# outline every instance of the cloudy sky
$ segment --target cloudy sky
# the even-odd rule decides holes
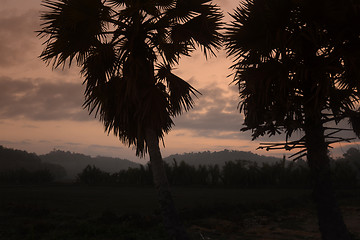
[[[93,155],[99,155],[119,157],[142,162],[147,160],[136,158],[134,150],[122,144],[115,136],[106,134],[102,125],[99,121],[82,109],[84,87],[82,85],[82,79],[77,68],[53,70],[38,59],[42,49],[41,41],[36,35],[35,31],[40,29],[39,15],[42,8],[40,4],[41,0],[1,0],[0,15],[0,145],[42,154],[50,151],[54,148]],[[194,152],[209,150],[216,151],[227,149],[256,152],[257,154],[282,156],[282,152],[268,152],[261,150],[255,150],[262,139],[252,142],[250,134],[238,131],[242,126],[242,118],[237,109],[238,97],[235,86],[229,85],[232,79],[227,77],[231,72],[227,69],[231,64],[231,60],[227,59],[224,51],[219,51],[216,58],[211,58],[206,61],[201,52],[195,52],[192,57],[182,59],[176,73],[189,82],[203,94],[196,101],[196,105],[194,109],[175,119],[175,125],[172,131],[165,138],[165,146],[162,150],[164,156],[175,153]],[[226,21],[230,19],[227,13],[237,6],[239,2],[232,0],[217,0],[216,3],[223,9]],[[336,146],[334,154],[341,154],[349,147],[345,144]]]

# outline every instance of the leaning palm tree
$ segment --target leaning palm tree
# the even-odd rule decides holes
[[[268,149],[290,149],[301,148],[294,157],[307,156],[308,164],[311,170],[314,186],[314,198],[318,211],[319,227],[324,240],[346,240],[350,238],[337,203],[332,185],[328,151],[331,143],[350,140],[335,134],[344,129],[335,126],[341,121],[349,118],[353,131],[360,136],[359,118],[360,112],[357,108],[360,100],[360,72],[358,67],[360,63],[360,28],[354,23],[360,20],[359,2],[349,0],[339,1],[335,0],[301,1],[277,0],[246,0],[234,11],[232,23],[227,27],[226,44],[228,55],[234,57],[234,82],[238,85],[241,101],[239,106],[245,117],[243,130],[252,130],[254,138],[265,135],[272,135],[283,132],[286,136],[286,142],[264,145]],[[305,136],[298,140],[289,140],[294,131],[302,131]]]
[[[47,9],[42,14],[42,28],[39,32],[40,37],[45,38],[43,51],[39,57],[56,68],[70,65],[75,61],[80,66],[86,87],[84,107],[99,117],[108,133],[113,132],[124,143],[135,148],[139,157],[149,153],[154,182],[157,191],[165,227],[172,239],[188,239],[175,210],[163,164],[159,143],[174,124],[172,118],[193,107],[192,95],[197,95],[197,91],[185,81],[171,72],[182,55],[189,56],[199,45],[207,56],[219,48],[221,37],[220,32],[222,13],[210,0],[43,0],[43,6]]]

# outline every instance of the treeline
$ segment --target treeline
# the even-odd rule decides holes
[[[264,163],[260,165],[256,163],[242,160],[226,162],[222,168],[217,165],[204,166],[206,165],[200,165],[196,167],[183,162],[177,163],[175,159],[172,164],[165,163],[165,167],[170,184],[174,186],[206,186],[217,187],[215,186],[248,188],[263,187],[309,187],[311,186],[309,169],[304,161],[295,162],[283,161],[272,164],[268,164]],[[111,174],[103,171],[93,166],[88,166],[78,175],[77,182],[91,185],[102,184],[111,184],[131,186],[144,186],[153,184],[151,172],[151,167],[149,164],[145,166],[141,165],[139,168],[131,168]],[[339,187],[352,187],[359,186],[359,180],[360,164],[357,169],[353,163],[347,160],[341,159],[332,162],[332,168],[335,185]]]

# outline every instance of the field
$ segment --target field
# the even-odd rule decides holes
[[[64,184],[40,186],[0,186],[0,239],[65,239],[69,240],[96,239],[138,240],[147,239],[166,239],[161,224],[157,203],[155,190],[150,187],[125,187],[87,186]],[[310,189],[239,189],[195,188],[173,188],[174,198],[186,226],[193,239],[244,239],[248,240],[293,239],[320,239],[314,207],[311,201]],[[357,240],[360,235],[360,190],[356,189],[338,191],[338,195],[348,227]]]

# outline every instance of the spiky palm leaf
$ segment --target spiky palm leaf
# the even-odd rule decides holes
[[[55,68],[67,61],[71,64],[72,60],[76,57],[77,63],[81,65],[84,61],[89,50],[94,46],[98,44],[106,27],[106,23],[110,16],[110,9],[102,4],[101,0],[85,0],[71,1],[63,0],[59,1],[55,0],[43,0],[43,6],[51,10],[43,13],[41,19],[43,21],[42,26],[42,30],[38,32],[40,36],[46,38],[46,47],[40,56],[40,58],[49,63],[52,60]]]

